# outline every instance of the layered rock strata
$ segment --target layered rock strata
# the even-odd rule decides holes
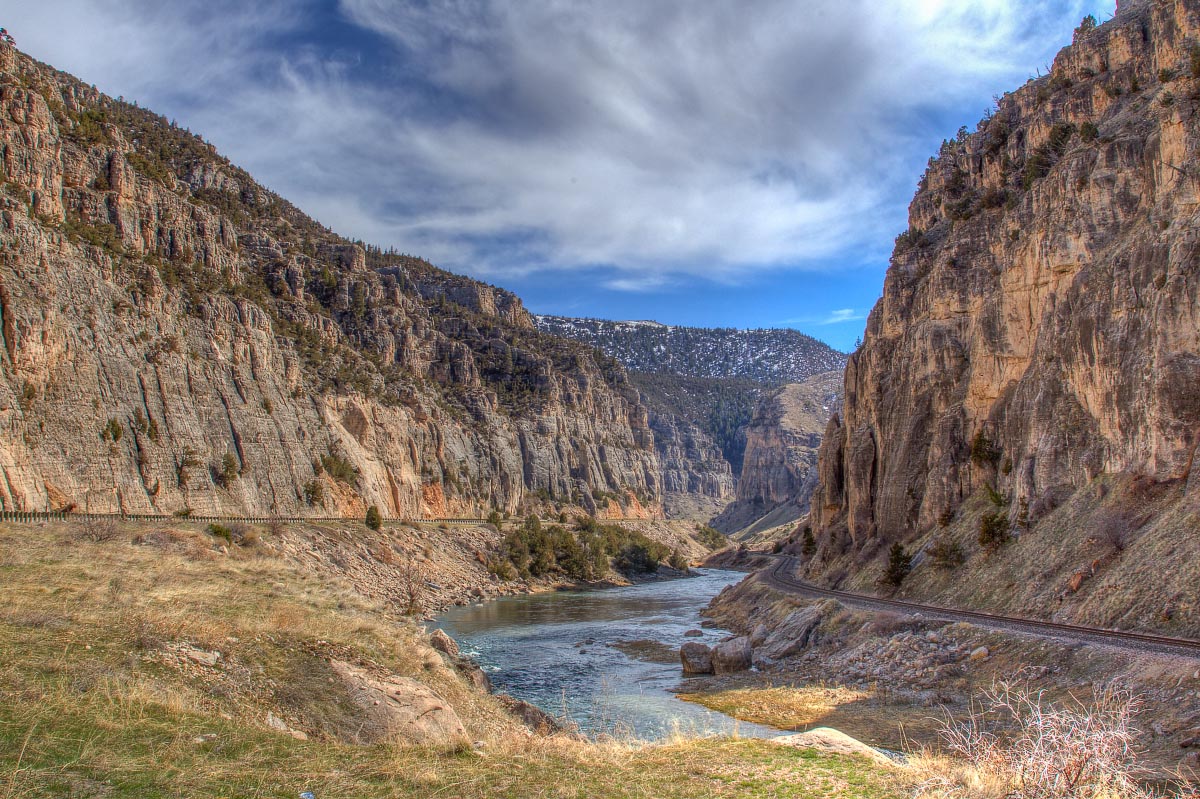
[[[0,335],[0,508],[127,512],[313,515],[357,514],[373,503],[391,517],[479,515],[494,507],[515,512],[532,501],[570,502],[593,492],[638,499],[641,514],[656,515],[663,483],[645,408],[619,366],[583,346],[538,333],[516,296],[408,258],[340,239],[252,180],[202,140],[139,108],[114,100],[5,46],[0,46]]]
[[[1123,3],[1117,18],[1099,27],[1081,26],[1072,45],[1059,52],[1050,74],[1004,96],[974,134],[964,130],[932,159],[910,208],[910,228],[898,240],[881,299],[870,316],[863,345],[846,368],[844,409],[831,419],[820,453],[820,484],[813,502],[814,519],[826,538],[861,548],[878,539],[904,539],[947,523],[970,496],[987,486],[1005,504],[1011,522],[1027,525],[1103,474],[1128,474],[1197,490],[1192,468],[1200,432],[1200,181],[1197,152],[1200,141],[1200,4],[1187,0]]]

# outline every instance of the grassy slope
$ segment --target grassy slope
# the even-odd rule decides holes
[[[310,789],[319,797],[448,796],[697,796],[880,797],[900,795],[898,779],[866,763],[754,741],[686,740],[659,745],[597,744],[531,737],[505,715],[491,697],[476,693],[430,648],[419,629],[335,578],[304,572],[261,547],[215,551],[212,538],[185,530],[165,531],[155,543],[132,546],[129,531],[107,542],[81,540],[77,528],[0,525],[0,799],[48,796],[167,797],[291,797]],[[431,750],[392,743],[367,746],[349,744],[360,718],[327,665],[331,656],[421,680],[457,710],[481,753],[466,744]],[[207,667],[179,655],[184,644],[223,653],[219,667]],[[306,742],[266,728],[267,711],[310,736]]]

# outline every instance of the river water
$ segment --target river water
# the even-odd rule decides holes
[[[771,728],[742,722],[676,698],[672,691],[682,679],[677,648],[690,639],[712,644],[729,634],[717,629],[702,629],[702,637],[684,637],[687,631],[700,629],[700,612],[721,589],[744,578],[743,573],[719,570],[699,570],[699,576],[609,589],[561,592],[504,598],[481,604],[452,608],[435,623],[453,637],[463,651],[485,668],[498,690],[532,703],[555,716],[569,716],[588,735],[610,734],[647,740],[663,739],[678,730],[690,734],[736,734],[746,737],[768,737],[783,734]]]

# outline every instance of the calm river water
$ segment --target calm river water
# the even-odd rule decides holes
[[[719,570],[700,570],[698,577],[601,590],[560,592],[498,599],[483,604],[452,608],[435,623],[455,639],[463,651],[482,665],[499,690],[532,703],[556,716],[569,715],[587,734],[619,734],[649,740],[664,738],[677,729],[694,734],[728,734],[735,731],[745,737],[768,737],[782,734],[773,729],[738,721],[676,698],[671,690],[681,679],[677,648],[688,639],[713,644],[728,633],[706,628],[701,638],[686,638],[683,633],[700,628],[700,612],[722,588],[743,579],[743,573]]]

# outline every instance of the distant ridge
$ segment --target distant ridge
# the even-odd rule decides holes
[[[545,315],[534,315],[534,322],[541,331],[589,344],[621,362],[628,369],[635,372],[705,378],[742,378],[773,386],[802,381],[814,375],[844,368],[847,356],[812,337],[791,329],[748,329],[673,326],[650,320],[618,321]]]

